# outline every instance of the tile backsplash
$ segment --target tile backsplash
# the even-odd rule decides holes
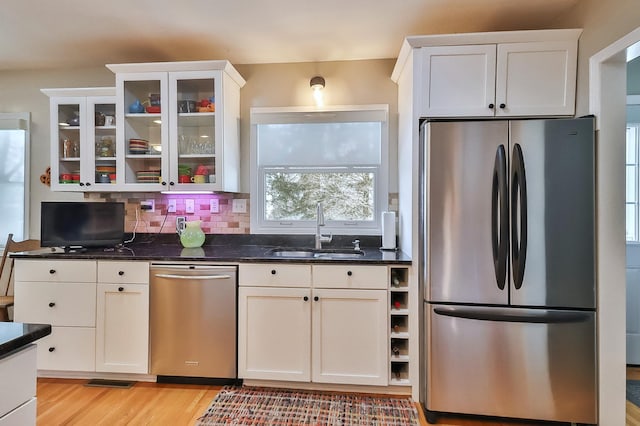
[[[202,221],[201,227],[206,234],[250,234],[250,215],[249,194],[235,193],[195,194],[131,193],[84,193],[87,200],[124,202],[126,214],[125,223],[125,232],[150,233],[176,233],[176,216],[185,216],[187,221],[198,220]],[[246,199],[246,213],[232,213],[232,199]],[[154,212],[145,211],[140,209],[141,201],[153,200],[155,204]],[[186,213],[186,200],[194,200],[194,213]],[[210,212],[210,202],[213,198],[218,200],[218,212]],[[176,200],[176,213],[167,212],[169,200]]]
[[[250,205],[249,194],[239,193],[189,194],[137,193],[85,193],[85,198],[89,200],[102,201],[116,201],[125,203],[126,216],[125,221],[125,232],[150,233],[176,233],[176,216],[186,216],[187,221],[198,220],[202,221],[201,227],[206,234],[250,234]],[[234,199],[241,199],[246,200],[246,213],[232,213],[232,203]],[[388,210],[398,211],[398,193],[390,193]],[[141,201],[153,200],[155,204],[154,212],[145,211],[140,209]],[[194,213],[186,213],[186,200],[194,200]],[[218,200],[218,212],[210,212],[210,202],[213,198]],[[169,200],[175,200],[176,206],[176,213],[167,213]]]

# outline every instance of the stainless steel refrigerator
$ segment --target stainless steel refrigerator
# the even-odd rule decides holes
[[[593,117],[577,119],[456,121],[427,121],[421,124],[420,280],[424,298],[423,313],[422,400],[431,423],[442,413],[460,413],[491,416],[597,424],[595,240],[595,150]]]

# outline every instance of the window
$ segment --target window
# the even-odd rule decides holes
[[[388,207],[388,105],[372,105],[361,107],[339,107],[321,110],[306,108],[251,108],[252,140],[251,230],[255,233],[315,233],[316,205],[322,202],[326,226],[324,231],[339,234],[380,234],[380,213]]]
[[[29,113],[4,114],[0,113],[0,203],[3,207],[3,219],[0,223],[0,245],[4,245],[8,234],[13,232],[15,240],[22,240],[28,238],[28,207],[29,203],[28,192],[28,176],[29,164],[28,160],[29,146],[29,131],[30,117]]]
[[[628,123],[626,130],[626,158],[625,162],[626,182],[626,240],[630,242],[640,242],[639,233],[639,201],[638,192],[639,172],[638,168],[640,164],[639,158],[640,124],[636,124]]]

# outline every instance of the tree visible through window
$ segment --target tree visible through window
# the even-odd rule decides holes
[[[252,232],[282,232],[301,233],[314,232],[317,204],[322,202],[327,229],[335,233],[360,233],[371,234],[379,232],[381,212],[387,208],[387,137],[387,105],[358,108],[339,108],[335,110],[325,110],[252,108],[252,157],[255,161],[252,178]]]

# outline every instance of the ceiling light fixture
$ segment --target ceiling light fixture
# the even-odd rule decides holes
[[[323,95],[323,90],[325,86],[325,79],[320,76],[316,76],[310,79],[310,86],[313,91],[313,97],[317,106],[321,106],[324,104]]]

